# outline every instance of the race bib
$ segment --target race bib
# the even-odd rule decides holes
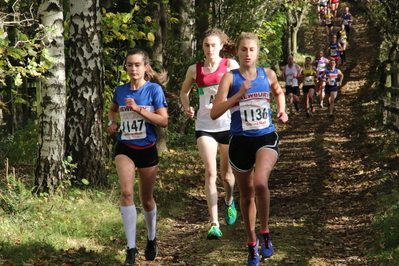
[[[251,130],[255,130],[262,129],[266,128],[270,126],[270,121],[268,116],[269,112],[270,106],[266,99],[251,99],[253,100],[243,101],[239,103],[240,107],[240,112],[242,124],[243,131]]]
[[[337,56],[337,50],[335,49],[331,49],[330,51],[330,55],[333,56]]]
[[[349,25],[349,21],[347,20],[343,20],[343,24],[345,25]]]
[[[313,85],[313,76],[306,76],[304,79],[304,85],[309,86],[309,85]]]
[[[327,18],[326,20],[326,24],[331,24],[332,23],[330,18]]]
[[[328,79],[329,85],[335,85],[336,78],[330,77]]]
[[[286,79],[286,85],[289,86],[293,86],[294,81],[294,77],[292,76],[288,76]]]
[[[144,117],[139,114],[139,113],[132,111],[123,111],[125,112],[120,112],[121,122],[121,129],[122,133],[121,138],[123,140],[127,140],[142,139],[146,138],[146,130],[145,121]]]
[[[340,37],[340,41],[341,43],[345,43],[346,41],[346,37]]]
[[[320,72],[321,72],[325,70],[325,65],[327,64],[323,63],[319,63],[317,66],[317,71]]]
[[[211,110],[213,106],[213,101],[218,90],[218,85],[213,85],[215,86],[210,86],[203,88],[204,96],[205,107],[207,110]]]

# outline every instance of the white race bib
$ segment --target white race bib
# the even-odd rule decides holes
[[[293,84],[293,80],[294,80],[293,76],[288,76],[286,79],[286,85],[288,86],[292,86]]]
[[[239,103],[240,107],[240,112],[242,124],[243,131],[251,130],[255,130],[262,129],[269,127],[270,123],[269,117],[268,117],[270,106],[266,99],[251,99],[253,100],[243,101]]]
[[[139,114],[139,113],[132,111],[122,111],[124,112],[120,112],[121,122],[121,130],[122,132],[121,139],[124,140],[142,139],[146,138],[146,130],[145,121],[144,117]]]
[[[330,55],[333,56],[337,56],[337,50],[335,49],[331,49],[330,51]]]
[[[317,71],[321,72],[325,70],[325,68],[326,64],[324,63],[318,63],[317,67]]]
[[[309,85],[313,85],[313,76],[306,76],[304,79],[304,85],[309,86]]]
[[[209,86],[205,88],[203,88],[204,93],[204,97],[205,107],[206,109],[211,110],[213,106],[213,103],[212,103],[218,90],[218,85],[213,85],[215,86]]]

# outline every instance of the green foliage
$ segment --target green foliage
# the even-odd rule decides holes
[[[23,184],[22,180],[16,177],[15,169],[13,167],[11,175],[8,170],[9,169],[8,160],[6,160],[6,166],[5,179],[0,185],[0,206],[3,211],[8,214],[12,214],[21,213],[25,211],[30,208],[30,205],[28,204],[29,200],[32,196],[31,190],[26,189],[24,184]]]
[[[369,256],[376,258],[378,265],[398,265],[399,261],[399,194],[398,171],[383,171],[382,178],[384,184],[379,197],[379,209],[375,216],[373,223],[376,232],[381,232],[375,240],[371,248],[371,252]]]
[[[68,156],[62,163],[64,171],[64,178],[62,181],[62,183],[57,189],[62,192],[68,189],[73,185],[75,186],[73,187],[78,187],[83,185],[86,186],[90,183],[87,179],[77,180],[75,175],[74,174],[75,169],[77,168],[77,164],[73,164],[72,162],[73,160],[71,156]]]
[[[261,44],[261,51],[259,55],[259,66],[264,67],[271,67],[280,61],[281,56],[283,53],[282,47],[283,47],[282,41],[283,37],[283,26],[286,20],[284,12],[277,12],[271,19],[264,22],[262,26],[262,30],[260,30],[259,35],[262,41]]]
[[[44,46],[42,41],[44,37],[44,27],[40,25],[37,19],[30,15],[32,8],[38,8],[38,3],[22,2],[15,6],[18,6],[19,12],[0,18],[0,67],[2,71],[0,73],[0,84],[5,85],[5,77],[13,77],[13,82],[17,87],[22,85],[22,78],[27,77],[31,78],[40,76],[50,67],[51,59],[46,53],[43,53]],[[7,21],[8,28],[2,24]]]
[[[131,1],[131,8],[130,12],[109,12],[104,8],[102,8],[102,13],[101,26],[103,34],[103,38],[105,45],[104,50],[106,71],[107,83],[112,90],[118,85],[125,84],[128,80],[128,76],[126,73],[124,62],[127,50],[136,46],[147,47],[151,47],[154,43],[155,37],[153,32],[159,28],[158,24],[151,23],[152,19],[146,13],[148,12],[141,6],[146,3],[142,1]]]
[[[361,0],[360,3],[362,8],[366,10],[366,14],[371,22],[377,27],[378,27],[385,42],[382,46],[382,52],[380,53],[382,61],[388,60],[395,61],[399,61],[398,45],[397,41],[399,37],[399,1],[379,0]],[[387,58],[391,56],[395,58]]]
[[[228,36],[233,40],[235,40],[241,32],[252,32],[258,35],[262,41],[262,51],[259,58],[259,66],[270,66],[278,62],[282,52],[282,42],[283,28],[285,21],[285,13],[279,9],[281,3],[278,1],[241,1],[221,1],[217,9],[220,11],[211,18],[211,24],[216,26],[225,31]]]
[[[194,119],[187,119],[184,112],[180,112],[176,114],[178,122],[174,123],[170,123],[167,129],[166,138],[169,147],[173,149],[176,148],[181,148],[189,146],[195,143],[195,127],[194,123],[195,123]]]
[[[1,136],[0,141],[0,165],[3,165],[6,160],[7,159],[11,165],[33,165],[36,159],[38,144],[38,140],[37,125],[34,123],[28,123],[26,127],[21,130],[15,132],[14,135],[9,134],[4,131],[0,133]]]

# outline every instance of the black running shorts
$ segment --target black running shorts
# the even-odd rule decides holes
[[[200,131],[196,131],[196,139],[200,138],[198,137],[206,136],[214,138],[218,143],[227,145],[229,142],[230,134],[230,130],[226,130],[228,131],[214,132]]]
[[[268,134],[256,137],[238,136],[231,136],[229,146],[229,160],[230,164],[236,171],[241,172],[247,172],[251,170],[255,164],[257,151],[264,149],[270,149],[275,151],[279,156],[279,151],[278,147],[279,139],[277,132],[273,132]]]
[[[151,167],[158,164],[158,156],[157,149],[155,144],[152,146],[148,148],[142,149],[135,149],[128,146],[119,141],[118,140],[115,150],[115,157],[118,155],[125,155],[131,159],[134,163],[137,168],[146,168]]]

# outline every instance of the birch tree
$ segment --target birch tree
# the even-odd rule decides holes
[[[42,2],[39,8],[39,14],[41,22],[45,29],[46,35],[43,41],[47,48],[42,52],[53,58],[51,66],[44,75],[40,92],[41,96],[39,120],[39,134],[37,162],[35,172],[35,181],[38,192],[46,191],[53,192],[63,179],[64,175],[62,162],[64,158],[65,116],[66,98],[65,61],[64,47],[63,0],[48,0]]]
[[[66,136],[67,142],[67,154],[71,156],[74,164],[78,164],[75,173],[78,180],[86,179],[94,186],[103,186],[107,183],[103,144],[103,136],[104,82],[104,69],[102,52],[103,50],[100,23],[101,16],[100,9],[99,0],[70,0],[70,14],[71,18],[69,34],[69,54],[71,63],[70,86],[70,94],[68,99]]]

